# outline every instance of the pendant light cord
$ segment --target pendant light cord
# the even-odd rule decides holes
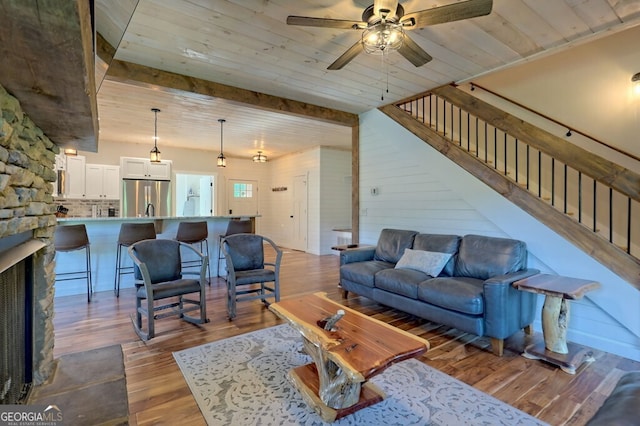
[[[221,126],[221,133],[220,144],[221,148],[220,150],[222,155],[223,151],[223,125],[225,121],[224,119],[219,119],[218,121],[220,122]]]
[[[154,131],[154,147],[158,148],[157,147],[157,116],[158,110],[156,109],[154,109],[155,118]]]

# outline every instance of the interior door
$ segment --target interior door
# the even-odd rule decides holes
[[[308,222],[307,211],[307,175],[294,176],[292,220],[293,224],[292,248],[297,250],[306,251],[307,249],[307,226]]]
[[[213,205],[212,201],[214,198],[213,188],[214,188],[212,176],[204,176],[200,178],[199,184],[200,188],[200,199],[199,214],[202,216],[209,216],[213,215]]]
[[[227,184],[227,190],[228,210],[226,214],[237,216],[255,215],[258,214],[258,185],[256,180],[238,180],[230,179]]]

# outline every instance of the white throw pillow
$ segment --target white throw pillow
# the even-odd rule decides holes
[[[420,271],[437,278],[453,254],[448,253],[433,252],[409,249],[407,248],[395,267],[397,269],[411,269]]]

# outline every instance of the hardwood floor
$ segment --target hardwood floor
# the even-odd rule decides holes
[[[431,348],[420,360],[552,425],[583,425],[597,410],[622,374],[627,371],[640,369],[640,363],[599,351],[594,350],[595,361],[582,367],[575,376],[542,362],[524,358],[520,354],[532,337],[519,333],[506,342],[504,357],[496,357],[491,353],[489,340],[420,319],[351,294],[344,302],[337,287],[339,256],[317,256],[285,249],[281,274],[282,299],[323,290],[334,300],[429,340]],[[171,353],[175,351],[282,323],[258,301],[238,303],[237,319],[231,322],[226,318],[225,282],[212,277],[207,306],[210,323],[200,327],[169,317],[156,322],[156,337],[147,343],[139,341],[131,325],[130,314],[134,312],[133,289],[123,289],[117,300],[112,292],[96,293],[91,304],[87,304],[85,295],[55,298],[55,356],[121,343],[124,353],[131,425],[165,424],[204,425],[204,420]]]

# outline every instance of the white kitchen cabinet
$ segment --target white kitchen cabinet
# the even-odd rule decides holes
[[[120,178],[119,174],[120,170],[119,166],[96,164],[86,164],[85,178],[86,184],[86,199],[108,199],[115,200],[119,199],[119,186]]]
[[[160,163],[148,162],[148,171],[149,175],[147,176],[151,179],[166,180],[171,180],[171,162],[163,159]]]
[[[159,163],[152,163],[149,159],[139,158],[121,157],[122,179],[144,179],[167,180],[171,180],[171,161],[167,160],[163,160]]]
[[[65,183],[65,190],[63,194],[65,198],[85,198],[85,168],[86,160],[84,156],[67,156],[66,160]]]

